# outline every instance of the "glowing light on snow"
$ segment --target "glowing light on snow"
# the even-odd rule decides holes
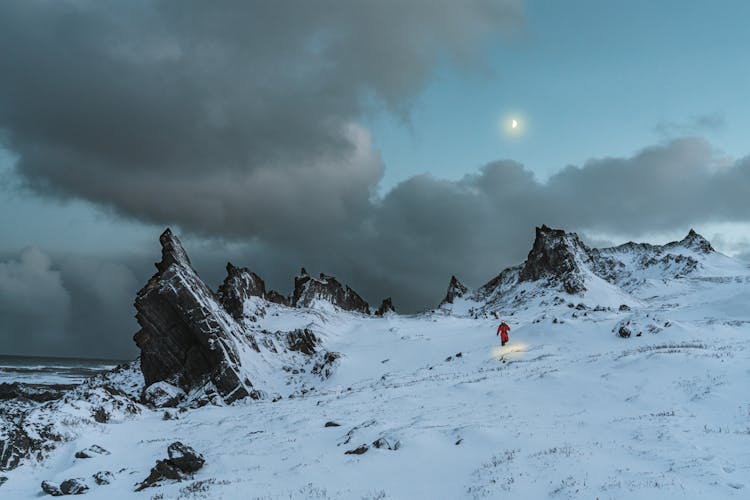
[[[524,352],[526,352],[528,345],[524,343],[511,341],[504,346],[497,345],[492,347],[491,356],[495,359],[500,360],[504,358],[507,360],[517,359],[521,357]]]

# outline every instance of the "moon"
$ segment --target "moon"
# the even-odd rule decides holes
[[[512,119],[511,123],[511,127],[512,129],[516,129],[518,127],[518,123],[516,119]]]

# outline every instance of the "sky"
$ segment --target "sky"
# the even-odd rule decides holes
[[[158,236],[167,225],[179,234],[200,275],[214,288],[222,281],[226,262],[249,267],[282,293],[289,293],[299,268],[336,275],[375,305],[390,295],[400,311],[415,312],[437,305],[452,274],[471,287],[480,286],[505,267],[522,261],[531,246],[535,227],[543,223],[577,232],[593,246],[636,240],[660,243],[681,238],[694,227],[725,254],[750,259],[750,99],[750,66],[743,64],[750,42],[748,2],[478,0],[474,1],[287,2],[65,1],[16,1],[0,3],[0,172],[0,353],[125,358],[136,356],[133,298],[152,272],[159,253]]]

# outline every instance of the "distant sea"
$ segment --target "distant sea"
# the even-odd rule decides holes
[[[0,383],[9,383],[16,382],[45,385],[52,384],[77,384],[89,377],[111,369],[124,361],[120,360],[47,357],[32,357],[0,355]]]

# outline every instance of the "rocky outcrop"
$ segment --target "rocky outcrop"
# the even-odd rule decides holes
[[[192,267],[189,259],[176,236],[168,228],[160,237],[162,248],[162,260],[156,264],[157,272],[138,293],[135,302],[137,313],[136,318],[141,328],[133,337],[141,351],[140,362],[146,386],[162,381],[173,383],[186,391],[210,381],[224,400],[228,403],[249,395],[252,390],[252,383],[240,375],[237,347],[239,333],[234,331],[232,321],[217,302],[213,294],[200,279]]]
[[[156,486],[163,480],[171,480],[180,481],[189,477],[203,467],[205,460],[202,456],[190,447],[179,442],[175,442],[168,446],[168,458],[163,460],[158,460],[155,465],[151,470],[149,476],[136,487],[135,491],[139,491],[151,487]]]
[[[534,243],[525,263],[519,273],[519,281],[536,281],[542,279],[547,279],[553,283],[560,282],[567,293],[572,294],[582,293],[586,290],[583,277],[581,275],[581,264],[592,261],[588,248],[582,243],[576,234],[550,228],[545,225],[536,228],[536,235]]]
[[[318,301],[326,301],[344,310],[370,314],[368,303],[348,286],[344,286],[333,277],[321,273],[319,278],[315,278],[309,275],[303,267],[299,275],[294,281],[295,286],[292,299],[292,305],[296,307],[311,307]]]
[[[291,306],[291,299],[274,290],[271,290],[266,293],[265,298],[268,302],[274,303],[287,306]]]
[[[243,318],[245,301],[251,297],[256,297],[265,298],[266,294],[265,284],[263,280],[255,273],[246,268],[235,267],[231,263],[227,263],[227,276],[217,292],[217,299],[226,311],[239,321]]]
[[[393,305],[391,297],[388,297],[383,300],[381,304],[374,314],[377,316],[383,316],[389,313],[396,313],[396,309]]]
[[[452,304],[456,298],[462,297],[468,292],[468,288],[459,282],[455,275],[453,275],[450,280],[446,295],[440,305],[447,304]]]

